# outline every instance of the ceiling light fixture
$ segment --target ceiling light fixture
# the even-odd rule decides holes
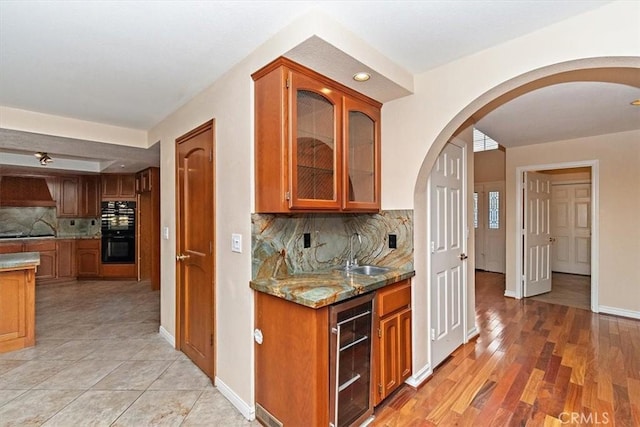
[[[365,72],[359,72],[353,75],[353,77],[354,81],[363,82],[368,81],[371,77],[371,75],[369,73]]]
[[[633,101],[629,104],[636,106],[640,106],[640,99],[637,99]]]
[[[34,154],[36,158],[38,158],[41,165],[46,166],[50,163],[54,161],[53,160],[46,152],[38,152]]]

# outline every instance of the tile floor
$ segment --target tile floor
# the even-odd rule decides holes
[[[213,387],[211,381],[182,353],[177,351],[159,335],[159,291],[151,291],[148,283],[131,281],[80,281],[60,284],[36,286],[36,347],[0,354],[0,426],[64,426],[258,426],[258,422],[249,422]]]

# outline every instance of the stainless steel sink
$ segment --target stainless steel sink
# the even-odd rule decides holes
[[[369,265],[363,265],[359,266],[353,267],[347,270],[348,272],[353,273],[371,276],[379,275],[388,272],[391,268]]]

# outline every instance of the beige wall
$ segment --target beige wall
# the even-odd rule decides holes
[[[474,182],[478,183],[483,182],[490,182],[505,181],[505,152],[501,150],[488,150],[474,153]]]
[[[640,131],[635,131],[515,148],[507,150],[507,270],[506,274],[507,290],[514,292],[517,285],[515,269],[515,262],[518,251],[516,247],[516,168],[521,166],[556,164],[564,162],[591,161],[598,160],[599,178],[598,182],[592,182],[599,187],[599,271],[597,277],[599,289],[598,302],[604,311],[611,311],[612,308],[635,312],[636,316],[640,315],[640,229],[637,225],[640,209]]]
[[[426,240],[426,183],[432,165],[440,150],[462,124],[478,109],[509,90],[542,77],[578,67],[629,65],[640,67],[637,25],[640,3],[622,1],[611,4],[415,76],[413,83],[407,73],[335,23],[318,14],[303,17],[275,36],[211,86],[149,131],[147,145],[161,141],[161,223],[170,229],[170,238],[161,242],[161,326],[169,336],[175,333],[175,170],[174,139],[211,118],[216,118],[216,201],[217,257],[217,377],[224,384],[226,393],[247,416],[253,408],[253,294],[248,285],[251,273],[250,246],[250,215],[253,210],[253,98],[250,73],[314,35],[318,36],[405,87],[413,86],[416,94],[385,104],[383,108],[382,187],[382,209],[414,209],[415,228],[414,329],[414,374],[429,372],[427,288],[425,261],[428,254]],[[611,247],[602,246],[602,269],[613,268],[622,271],[639,262],[629,262],[631,255],[618,257],[616,253],[605,254]],[[603,295],[601,303],[629,307],[631,294],[615,294],[617,289]],[[244,235],[244,251],[240,254],[229,252],[231,232]],[[59,125],[58,134],[73,136],[76,129],[84,129],[84,124],[67,122]],[[627,201],[618,206],[625,209],[625,220],[638,210],[637,204]],[[38,132],[37,119],[31,117],[21,130]],[[608,222],[600,231],[619,233],[620,226]],[[473,294],[470,303],[469,315],[473,317]],[[602,212],[604,220],[613,213],[608,210]],[[626,176],[639,180],[638,176],[626,171]],[[638,283],[637,273],[630,272],[630,276]],[[138,145],[135,137],[128,145]]]

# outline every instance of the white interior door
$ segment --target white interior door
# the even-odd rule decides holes
[[[525,181],[524,198],[525,202],[524,217],[524,278],[524,296],[529,297],[551,291],[551,243],[550,218],[551,184],[550,179],[544,174],[529,171],[525,173]]]
[[[442,151],[431,173],[429,182],[431,255],[430,259],[431,325],[431,361],[433,368],[439,364],[464,342],[464,295],[466,284],[466,252],[465,195],[465,184],[466,168],[465,147],[449,142]]]
[[[591,208],[591,184],[587,183],[579,184],[559,184],[552,185],[551,220],[551,225],[554,242],[552,265],[552,271],[574,274],[589,275],[591,271],[591,220],[590,216]]]

